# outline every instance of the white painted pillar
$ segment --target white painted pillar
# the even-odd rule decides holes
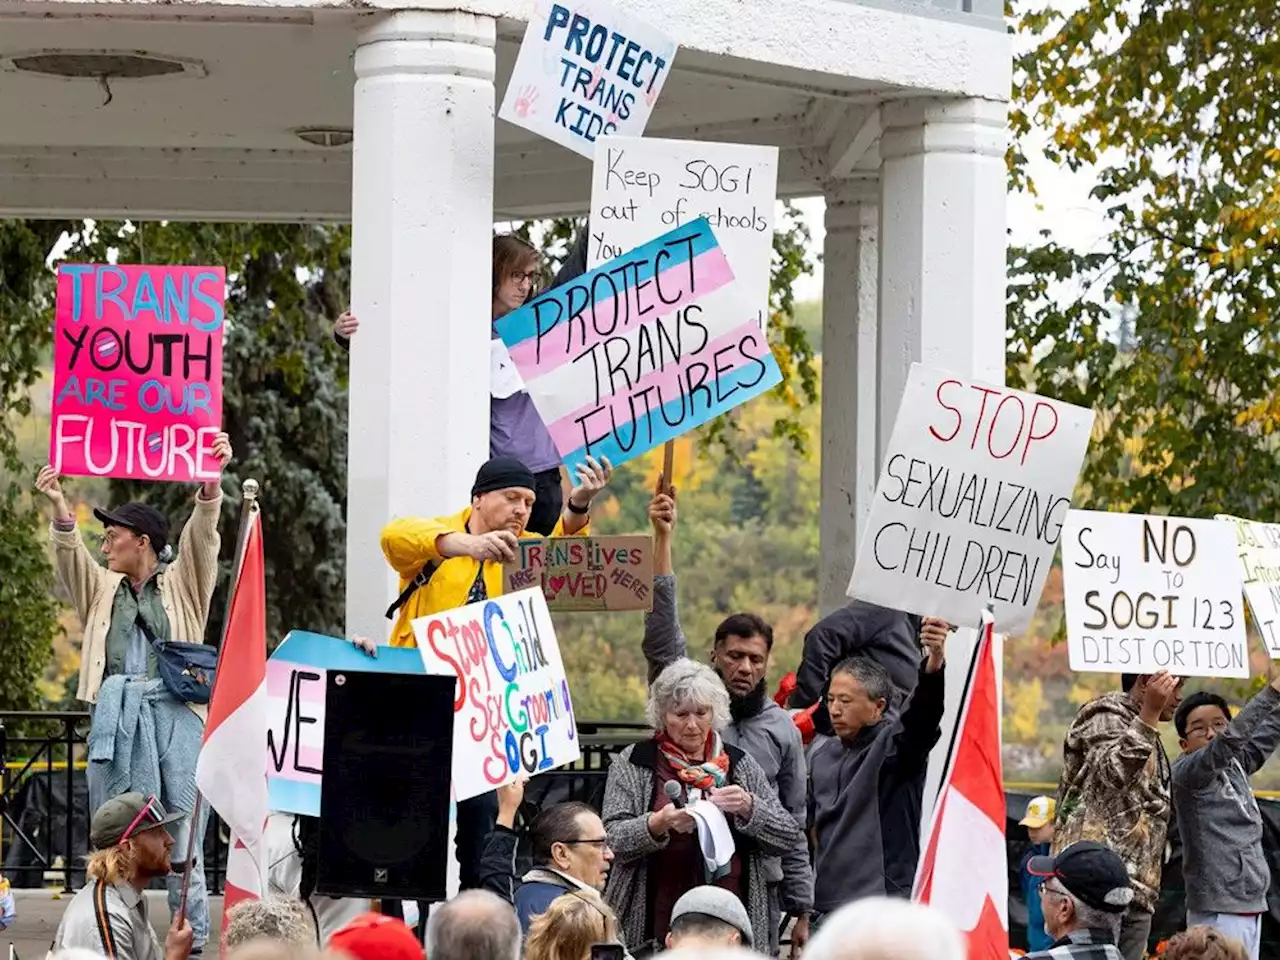
[[[878,372],[879,448],[882,455],[889,439],[910,366],[913,360],[992,383],[1004,383],[1006,243],[1006,104],[978,99],[939,100],[925,99],[888,103],[882,109]],[[975,607],[972,619],[948,641],[947,702],[942,741],[930,758],[923,822],[927,825],[963,689],[981,612]]]
[[[823,294],[819,613],[824,616],[848,602],[846,592],[853,569],[858,540],[864,528],[878,476],[876,380],[877,376],[877,248],[879,185],[872,180],[853,180],[834,182],[826,189]]]
[[[493,212],[495,20],[459,11],[402,11],[386,15],[361,34],[355,56],[352,307],[362,324],[351,346],[349,422],[346,625],[348,632],[385,640],[391,627],[382,614],[396,594],[395,578],[381,554],[378,534],[389,518],[406,515],[433,516],[456,512],[468,503],[475,471],[488,455],[491,253]]]

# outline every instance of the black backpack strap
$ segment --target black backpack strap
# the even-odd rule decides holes
[[[96,880],[93,895],[94,905],[98,929],[105,957],[115,960],[118,956],[115,939],[111,929],[109,915],[106,902],[106,884],[100,880]]]
[[[439,561],[433,560],[424,565],[415,577],[405,588],[398,597],[386,610],[385,617],[390,620],[395,618],[396,613],[410,598],[416,591],[427,584],[440,565]]]

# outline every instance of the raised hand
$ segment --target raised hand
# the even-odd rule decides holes
[[[589,509],[592,502],[608,483],[612,474],[612,468],[608,458],[603,457],[598,462],[594,457],[588,456],[585,463],[578,464],[574,469],[576,484],[570,494],[569,502],[581,510]]]
[[[351,339],[358,330],[359,326],[359,319],[350,312],[344,312],[335,322],[333,330],[334,335],[342,339]]]

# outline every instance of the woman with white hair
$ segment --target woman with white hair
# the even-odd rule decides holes
[[[966,960],[966,941],[945,914],[934,908],[894,898],[869,897],[843,907],[830,915],[820,930],[809,942],[804,952],[804,960]]]
[[[759,765],[745,753],[723,742],[719,732],[730,722],[729,697],[721,679],[709,666],[681,658],[665,668],[650,688],[646,716],[655,736],[622,751],[614,760],[608,774],[602,814],[614,858],[604,896],[618,916],[624,941],[638,953],[645,947],[664,942],[675,902],[689,889],[711,883],[731,891],[745,903],[753,928],[764,931],[769,926],[769,903],[764,861],[794,848],[802,829],[783,807]],[[684,807],[696,803],[711,803],[725,815],[735,844],[735,852],[726,869],[709,872],[697,836],[695,819]]]

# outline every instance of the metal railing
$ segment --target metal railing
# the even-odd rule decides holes
[[[85,757],[90,714],[86,712],[0,711],[0,868],[16,888],[55,885],[68,893],[82,884],[90,816]],[[575,799],[600,806],[610,758],[623,748],[649,735],[644,724],[583,721],[578,724],[581,760],[537,777],[526,796],[530,811],[545,804]],[[221,893],[227,856],[227,830],[219,818],[211,812],[205,843],[205,880],[210,894]]]

